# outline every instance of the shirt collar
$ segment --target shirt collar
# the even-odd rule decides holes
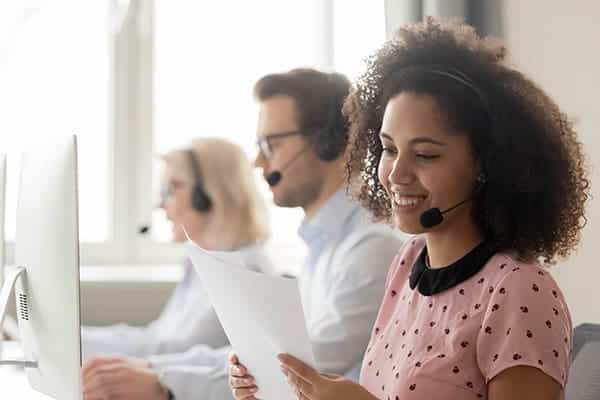
[[[333,235],[343,228],[345,221],[360,208],[360,205],[351,199],[344,189],[339,189],[328,199],[318,211],[316,215],[311,218],[304,218],[298,230],[298,234],[307,245],[325,235]]]
[[[415,261],[409,279],[410,288],[414,290],[417,286],[420,293],[425,296],[430,296],[439,293],[456,286],[465,281],[480,271],[486,264],[495,252],[493,248],[484,242],[482,242],[459,260],[443,268],[436,269],[432,269],[426,266],[427,247],[425,246]]]

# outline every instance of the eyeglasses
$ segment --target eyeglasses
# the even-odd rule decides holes
[[[277,139],[281,139],[302,134],[302,132],[298,131],[290,131],[286,132],[276,133],[265,135],[258,139],[256,143],[258,150],[260,154],[267,159],[269,159],[273,156],[273,152],[272,141]]]
[[[182,182],[176,181],[170,181],[172,182],[165,183],[161,188],[159,193],[160,199],[162,203],[166,203],[169,199],[174,193],[177,190],[186,185]]]

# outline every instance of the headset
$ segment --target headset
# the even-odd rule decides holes
[[[347,136],[347,126],[344,127],[344,132],[335,132],[336,124],[340,117],[342,105],[336,102],[336,87],[333,80],[334,74],[327,74],[327,85],[329,93],[329,98],[327,103],[328,111],[327,121],[325,127],[319,130],[315,138],[314,149],[318,158],[324,161],[331,161],[337,159],[346,147],[348,139]]]
[[[192,191],[192,207],[199,212],[208,212],[212,207],[212,201],[210,197],[206,192],[203,185],[202,169],[201,171],[200,164],[193,150],[190,149],[185,151],[194,177],[194,185]]]

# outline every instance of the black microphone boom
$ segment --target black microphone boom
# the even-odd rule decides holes
[[[276,185],[281,181],[282,177],[282,172],[286,170],[292,163],[298,159],[300,155],[304,153],[310,146],[307,145],[286,163],[284,165],[280,170],[276,170],[272,172],[265,176],[265,179],[268,185],[272,187]]]
[[[428,229],[437,226],[443,222],[443,214],[448,212],[473,199],[471,198],[464,200],[457,204],[443,211],[438,208],[431,208],[427,210],[420,215],[420,223],[424,228]]]

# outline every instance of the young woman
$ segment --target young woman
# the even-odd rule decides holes
[[[400,400],[445,398],[506,400],[511,399],[560,399],[566,384],[570,361],[572,330],[570,314],[558,286],[545,267],[568,255],[578,243],[589,187],[580,143],[569,121],[552,100],[528,78],[504,64],[505,48],[493,41],[479,38],[469,26],[430,20],[403,28],[369,61],[368,68],[344,108],[351,121],[352,151],[348,166],[351,178],[358,177],[362,183],[358,197],[377,219],[391,220],[398,230],[417,235],[401,248],[389,272],[384,297],[365,356],[359,385],[337,377],[322,374],[288,355],[281,355],[282,369],[301,399],[391,399]],[[257,389],[245,368],[233,356],[229,379],[236,399],[252,398]]]

